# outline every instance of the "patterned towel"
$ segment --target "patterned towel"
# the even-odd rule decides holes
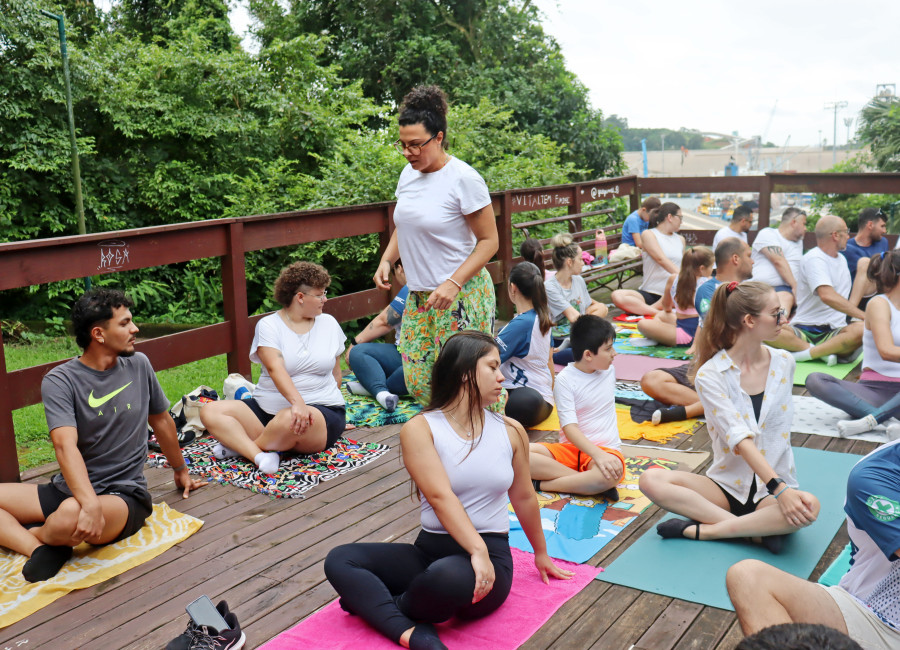
[[[669,347],[661,345],[649,346],[632,345],[630,341],[644,341],[648,340],[634,330],[625,328],[617,332],[616,340],[614,344],[614,348],[618,353],[625,354],[643,355],[657,358],[676,359],[681,359],[686,360],[693,358],[686,353],[688,347],[684,346]]]
[[[346,406],[346,420],[348,424],[357,427],[368,427],[373,428],[395,424],[403,424],[422,410],[422,406],[410,397],[401,398],[397,407],[393,412],[386,412],[373,397],[355,395],[349,392],[346,385],[350,381],[356,381],[356,376],[351,373],[343,377],[341,390]]]
[[[341,437],[334,446],[322,452],[309,455],[283,454],[277,475],[263,475],[252,462],[241,457],[219,460],[212,455],[211,450],[216,441],[210,438],[203,438],[187,446],[182,450],[190,473],[207,477],[222,483],[227,483],[259,493],[279,498],[303,498],[303,494],[320,483],[369,463],[389,450],[387,445],[371,443],[361,443]],[[164,455],[152,452],[148,455],[148,465],[158,467],[169,467]]]
[[[171,509],[164,503],[154,505],[153,512],[139,531],[130,537],[110,545],[97,547],[84,543],[75,548],[73,558],[66,563],[57,575],[48,580],[29,584],[21,574],[26,557],[11,551],[0,549],[0,628],[8,626],[48,605],[73,590],[87,588],[112,578],[159,555],[175,544],[189,537],[203,525],[203,521]]]

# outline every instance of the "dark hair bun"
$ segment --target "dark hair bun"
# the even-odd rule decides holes
[[[419,112],[427,111],[442,117],[446,116],[448,108],[447,97],[443,90],[438,85],[430,85],[426,86],[416,86],[403,98],[401,106],[401,112],[408,110]]]

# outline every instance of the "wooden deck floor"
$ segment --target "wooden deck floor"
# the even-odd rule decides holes
[[[184,501],[175,493],[170,470],[147,470],[153,498],[205,521],[201,531],[153,560],[93,588],[72,592],[18,623],[0,631],[0,648],[159,649],[186,627],[185,604],[205,593],[215,602],[224,597],[238,616],[248,638],[247,648],[255,648],[332,600],[336,595],[324,578],[322,562],[328,550],[337,544],[358,541],[411,541],[418,529],[418,505],[410,499],[410,485],[399,459],[398,426],[353,431],[351,438],[387,443],[392,451],[366,466],[312,489],[305,500],[273,499],[229,486],[211,484]],[[741,636],[734,613],[593,580],[587,587],[567,603],[522,647],[529,648],[583,648],[669,650],[733,648]],[[662,513],[653,506],[589,561],[594,565],[609,565],[638,537],[653,527]],[[861,455],[876,447],[873,443],[794,434],[793,445]],[[710,449],[706,427],[691,436],[682,436],[668,444],[674,448]],[[848,540],[843,525],[813,575],[816,579]]]

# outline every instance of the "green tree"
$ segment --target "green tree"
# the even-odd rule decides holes
[[[264,45],[305,32],[333,35],[325,51],[325,62],[339,63],[347,77],[360,80],[365,95],[396,107],[409,88],[422,83],[437,83],[447,91],[452,102],[476,106],[485,97],[493,104],[510,108],[517,126],[531,133],[544,135],[564,146],[563,158],[595,177],[619,172],[621,145],[617,132],[603,125],[601,112],[590,105],[586,89],[566,67],[556,41],[543,32],[537,8],[528,0],[467,0],[459,3],[442,0],[414,3],[391,0],[288,0],[286,5],[278,0],[251,0],[251,10],[258,21],[256,32]]]
[[[858,136],[861,142],[871,148],[875,166],[879,171],[888,172],[895,172],[900,171],[900,102],[895,98],[875,98],[860,112],[860,125]]]

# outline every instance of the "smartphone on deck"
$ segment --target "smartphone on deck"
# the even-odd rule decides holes
[[[209,628],[213,628],[219,631],[230,629],[230,627],[208,597],[204,595],[187,605],[186,610],[194,623],[198,626],[205,626]]]

